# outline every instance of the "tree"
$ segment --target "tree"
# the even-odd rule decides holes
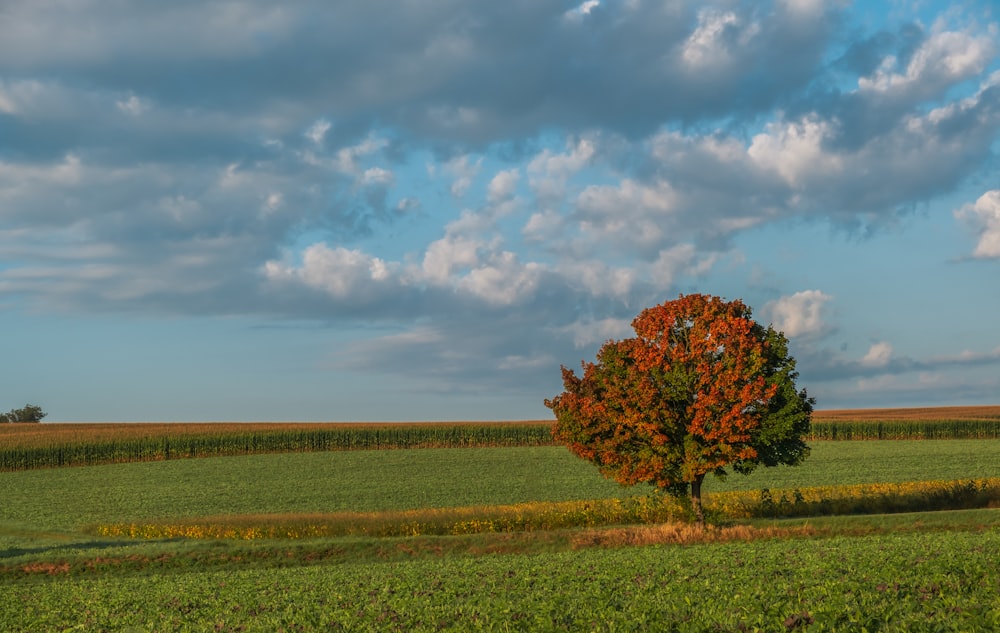
[[[39,422],[47,415],[40,406],[27,404],[22,409],[13,409],[9,412],[0,414],[0,423],[35,423]]]
[[[810,452],[802,437],[809,431],[813,400],[795,386],[797,374],[784,334],[754,322],[750,309],[739,300],[728,302],[718,297],[694,293],[642,311],[632,322],[637,337],[607,342],[599,349],[596,363],[582,363],[583,377],[562,366],[564,392],[544,403],[556,414],[553,436],[579,456],[595,463],[604,475],[626,485],[649,482],[672,494],[689,494],[698,524],[705,523],[700,491],[706,474],[726,477],[728,468],[747,475],[758,466],[798,465]]]

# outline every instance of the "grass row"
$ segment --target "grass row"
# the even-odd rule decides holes
[[[98,425],[78,424],[0,425],[0,472],[46,468],[269,453],[418,448],[454,448],[553,445],[550,422],[513,423],[316,424],[212,424]],[[1000,439],[1000,418],[938,419],[902,419],[872,420],[844,419],[834,416],[829,419],[817,418],[806,440]]]

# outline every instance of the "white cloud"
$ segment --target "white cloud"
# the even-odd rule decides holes
[[[295,267],[272,260],[265,263],[263,272],[266,278],[272,281],[295,281],[323,291],[337,299],[358,299],[372,296],[376,283],[390,281],[391,273],[390,266],[380,258],[368,255],[360,251],[337,247],[331,248],[321,242],[307,247],[303,253],[301,266]]]
[[[589,294],[596,297],[609,297],[621,299],[627,298],[632,291],[638,277],[638,271],[634,268],[609,266],[601,261],[593,260],[582,260],[564,263],[559,267],[559,271],[567,281],[582,288]]]
[[[768,124],[764,132],[754,136],[747,153],[754,162],[763,169],[776,171],[791,187],[799,187],[809,184],[813,177],[837,178],[843,167],[843,159],[824,148],[824,141],[832,135],[833,124],[814,115],[795,121],[781,121]]]
[[[532,242],[550,242],[563,230],[565,219],[561,214],[550,209],[539,212],[533,213],[529,218],[522,230],[525,239]]]
[[[357,163],[360,159],[378,152],[388,144],[387,140],[372,134],[367,137],[364,141],[355,145],[343,148],[337,151],[336,158],[332,161],[332,166],[336,169],[342,172],[352,174],[358,174],[360,168]],[[325,162],[321,160],[317,164],[322,164]]]
[[[989,33],[974,35],[970,32],[946,31],[939,23],[911,58],[905,69],[898,69],[899,63],[895,56],[887,56],[872,76],[859,78],[858,85],[860,93],[874,93],[905,98],[922,97],[937,91],[943,86],[949,85],[976,75],[986,67],[995,52],[996,27],[992,26]]]
[[[149,103],[133,94],[126,99],[116,101],[116,107],[122,112],[130,116],[138,116],[140,115],[149,109]]]
[[[433,242],[426,248],[422,263],[422,273],[426,279],[439,283],[445,283],[457,269],[475,267],[479,262],[479,249],[485,245],[481,240],[468,237],[463,235],[450,234]]]
[[[363,184],[368,185],[389,185],[393,183],[394,179],[394,175],[392,171],[379,167],[372,167],[364,171],[360,179]]]
[[[837,4],[836,0],[780,0],[779,4],[792,14],[798,17],[814,17],[821,14],[827,5]],[[839,4],[843,4],[849,0],[839,0]]]
[[[17,193],[29,193],[29,189],[45,189],[51,187],[68,187],[84,183],[84,176],[87,171],[87,167],[76,154],[69,153],[62,157],[62,161],[46,165],[42,164],[36,165],[0,161],[0,200],[6,195],[13,195]]]
[[[261,209],[262,213],[266,215],[275,212],[281,208],[284,202],[282,193],[273,192],[268,194],[265,199]]]
[[[824,321],[824,306],[833,297],[818,290],[806,290],[788,296],[784,296],[767,304],[762,308],[762,312],[769,317],[775,329],[784,333],[789,337],[811,337],[819,335],[826,331],[827,325]]]
[[[561,335],[568,335],[576,348],[581,348],[604,342],[611,339],[619,339],[627,337],[633,333],[630,320],[615,318],[577,320],[568,325],[557,328],[557,333]]]
[[[888,342],[878,342],[871,345],[868,351],[860,361],[861,365],[868,367],[884,367],[888,365],[893,357],[893,348]]]
[[[516,190],[520,172],[517,168],[507,169],[496,174],[489,184],[488,189],[488,200],[491,202],[496,202],[510,198]]]
[[[581,20],[590,13],[601,4],[600,0],[585,0],[584,2],[574,8],[567,11],[563,14],[563,17],[568,20],[577,21]]]
[[[538,284],[541,267],[534,263],[521,264],[514,252],[504,251],[491,257],[487,263],[471,270],[457,282],[458,287],[494,305],[509,305],[533,293]]]
[[[985,192],[974,204],[966,205],[955,212],[955,216],[963,221],[978,233],[978,241],[972,256],[979,258],[1000,258],[1000,189]]]
[[[312,124],[303,135],[315,145],[321,145],[327,133],[331,129],[332,125],[331,122],[325,119],[319,119]]]
[[[650,252],[662,244],[671,227],[676,221],[675,214],[678,197],[671,184],[661,179],[647,185],[627,177],[616,185],[592,185],[585,188],[577,197],[576,204],[578,210],[574,217],[580,222],[580,230],[592,245],[612,243],[625,250],[632,251],[639,249],[644,252]]]
[[[473,179],[477,176],[481,169],[483,160],[481,156],[473,160],[471,155],[461,155],[450,160],[443,165],[444,171],[453,177],[453,181],[450,187],[450,191],[453,196],[457,198],[461,198],[466,194],[472,183]]]
[[[565,195],[567,183],[571,177],[588,165],[593,159],[596,153],[596,145],[594,141],[588,138],[580,138],[575,143],[567,142],[568,152],[557,153],[547,148],[534,157],[527,166],[527,170],[530,175],[529,183],[536,196],[543,201],[551,200],[560,202]]]
[[[688,66],[700,70],[704,70],[722,65],[730,61],[731,56],[723,36],[727,28],[737,26],[739,21],[735,13],[728,11],[723,12],[715,9],[702,9],[698,15],[698,25],[683,47],[682,57]]]
[[[695,272],[699,270],[704,271],[708,269],[693,265],[697,257],[696,248],[691,244],[680,244],[671,248],[660,251],[656,260],[648,267],[651,280],[657,288],[664,289],[668,288],[675,282],[677,277],[683,272]],[[706,265],[710,268],[711,264]]]

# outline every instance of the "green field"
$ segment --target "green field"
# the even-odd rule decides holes
[[[194,517],[203,515],[326,512],[345,510],[370,511],[436,507],[513,504],[531,501],[581,500],[644,494],[649,488],[623,488],[601,477],[593,466],[560,447],[437,449],[278,454],[67,468],[0,473],[0,495],[6,501],[0,509],[0,525],[68,531],[94,522]],[[734,475],[722,482],[710,477],[706,482],[707,492],[746,489],[786,489],[828,485],[1000,477],[1000,440],[932,441],[815,442],[809,459],[799,467],[760,468],[749,477]]]
[[[1000,629],[1000,532],[934,533],[829,539],[803,542],[781,540],[682,547],[648,547],[498,556],[455,556],[398,562],[130,575],[51,582],[13,583],[0,587],[0,623],[20,622],[24,631],[62,630],[75,625],[81,630],[286,631],[701,631],[991,631]]]
[[[0,473],[0,631],[103,630],[428,630],[507,630],[850,631],[970,631],[1000,629],[1000,509],[906,515],[755,522],[760,529],[788,530],[787,537],[741,542],[582,549],[579,529],[532,535],[510,534],[404,538],[327,538],[297,541],[139,541],[98,537],[84,528],[98,522],[193,518],[203,516],[397,510],[602,499],[648,493],[646,489],[622,489],[559,446],[288,453],[35,470]],[[801,467],[769,469],[708,484],[707,491],[809,488],[815,486],[1000,477],[1000,440],[897,441],[814,442],[812,456]]]

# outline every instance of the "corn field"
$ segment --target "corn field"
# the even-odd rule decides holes
[[[550,421],[522,422],[390,423],[342,423],[332,424],[284,423],[61,424],[0,425],[0,471],[251,454],[318,451],[537,446],[553,445]],[[806,441],[844,440],[1000,439],[1000,417],[939,420],[922,417],[904,419],[891,416],[884,420],[815,416]]]
[[[54,435],[63,441],[46,443],[44,433],[33,433],[29,441],[16,442],[11,434],[0,435],[0,472],[55,467],[91,465],[190,458],[288,452],[425,448],[451,448],[534,446],[553,444],[549,424],[499,423],[433,423],[429,424],[347,424],[325,425],[224,425],[226,430],[190,434],[184,424],[158,425],[158,429],[138,429],[147,432],[136,436],[117,439],[104,428],[90,430],[85,424],[74,425],[76,434],[68,437],[64,428]],[[139,427],[143,425],[115,425],[122,427]],[[203,430],[213,425],[197,425]]]

